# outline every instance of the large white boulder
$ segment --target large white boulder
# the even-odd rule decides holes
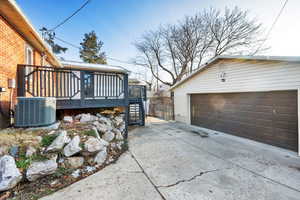
[[[89,137],[87,141],[84,143],[84,147],[85,151],[89,152],[90,153],[95,153],[102,150],[107,146],[108,146],[108,144],[105,140],[101,139],[98,139],[94,137]]]
[[[48,146],[46,150],[47,152],[52,151],[57,151],[61,150],[64,146],[64,145],[70,141],[70,138],[68,136],[66,131],[64,130],[60,130],[62,131],[59,131],[58,135],[53,142],[52,142],[50,146]]]
[[[56,171],[58,165],[57,164],[54,160],[47,160],[45,161],[33,162],[29,167],[26,173],[26,178],[30,181],[34,181],[41,177],[52,174]]]
[[[82,123],[90,122],[95,121],[98,119],[97,117],[88,113],[89,114],[81,114],[80,121]]]
[[[13,157],[8,155],[5,155],[0,158],[0,191],[3,191],[8,190],[14,187],[20,182],[22,178],[22,174],[21,174],[16,166],[15,161]]]
[[[107,157],[107,150],[105,147],[103,150],[98,153],[97,154],[94,159],[94,162],[98,165],[102,165],[105,161]]]
[[[80,137],[78,136],[74,136],[70,143],[66,145],[64,149],[63,150],[63,154],[68,157],[73,155],[81,151],[82,149],[79,145],[80,141]]]
[[[105,141],[110,142],[115,138],[115,133],[111,131],[109,131],[105,133],[104,134],[102,137]]]
[[[116,140],[123,140],[124,139],[122,133],[119,129],[113,129],[113,131],[115,134]]]
[[[97,114],[98,118],[98,121],[102,123],[103,124],[108,125],[106,126],[112,127],[112,123],[111,119],[103,116],[99,114]]]
[[[103,123],[101,123],[97,121],[96,121],[94,122],[93,123],[93,124],[99,132],[104,133],[108,131],[111,131],[112,130],[112,126],[109,126]]]

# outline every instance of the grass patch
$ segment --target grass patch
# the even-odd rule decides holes
[[[58,135],[44,135],[42,138],[41,144],[43,147],[47,147],[48,146],[54,141],[57,136]]]
[[[72,173],[73,169],[61,167],[58,167],[56,171],[53,175],[55,178],[61,178],[63,176],[68,175]]]
[[[84,145],[85,144],[81,143],[78,145],[83,149],[84,149]]]
[[[29,159],[19,158],[21,159],[16,160],[16,164],[17,168],[24,169],[28,169],[28,167],[29,167],[31,163],[31,159],[27,158]]]
[[[44,155],[38,154],[36,154],[30,157],[31,161],[44,161],[49,159]]]
[[[97,137],[97,135],[95,131],[95,130],[92,129],[90,130],[83,131],[83,134],[87,136],[90,136]]]
[[[28,169],[28,168],[33,161],[44,161],[48,159],[46,156],[39,154],[35,154],[30,157],[26,157],[24,153],[20,154],[18,159],[16,160],[16,164],[17,168],[24,169]]]

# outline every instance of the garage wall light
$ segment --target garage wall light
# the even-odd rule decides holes
[[[227,81],[226,80],[226,73],[225,72],[221,72],[220,75],[220,80],[223,82]]]

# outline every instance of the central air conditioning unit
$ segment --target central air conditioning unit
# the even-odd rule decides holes
[[[56,121],[56,99],[51,97],[18,97],[17,99],[17,103],[15,115],[15,126],[18,127],[32,127],[47,126],[55,123]]]

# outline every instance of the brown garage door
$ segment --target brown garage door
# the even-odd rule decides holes
[[[259,92],[237,93],[209,94],[191,94],[191,123],[195,125],[251,139],[277,146],[297,151],[298,147],[298,128],[297,95],[297,91],[278,91],[274,92]]]

